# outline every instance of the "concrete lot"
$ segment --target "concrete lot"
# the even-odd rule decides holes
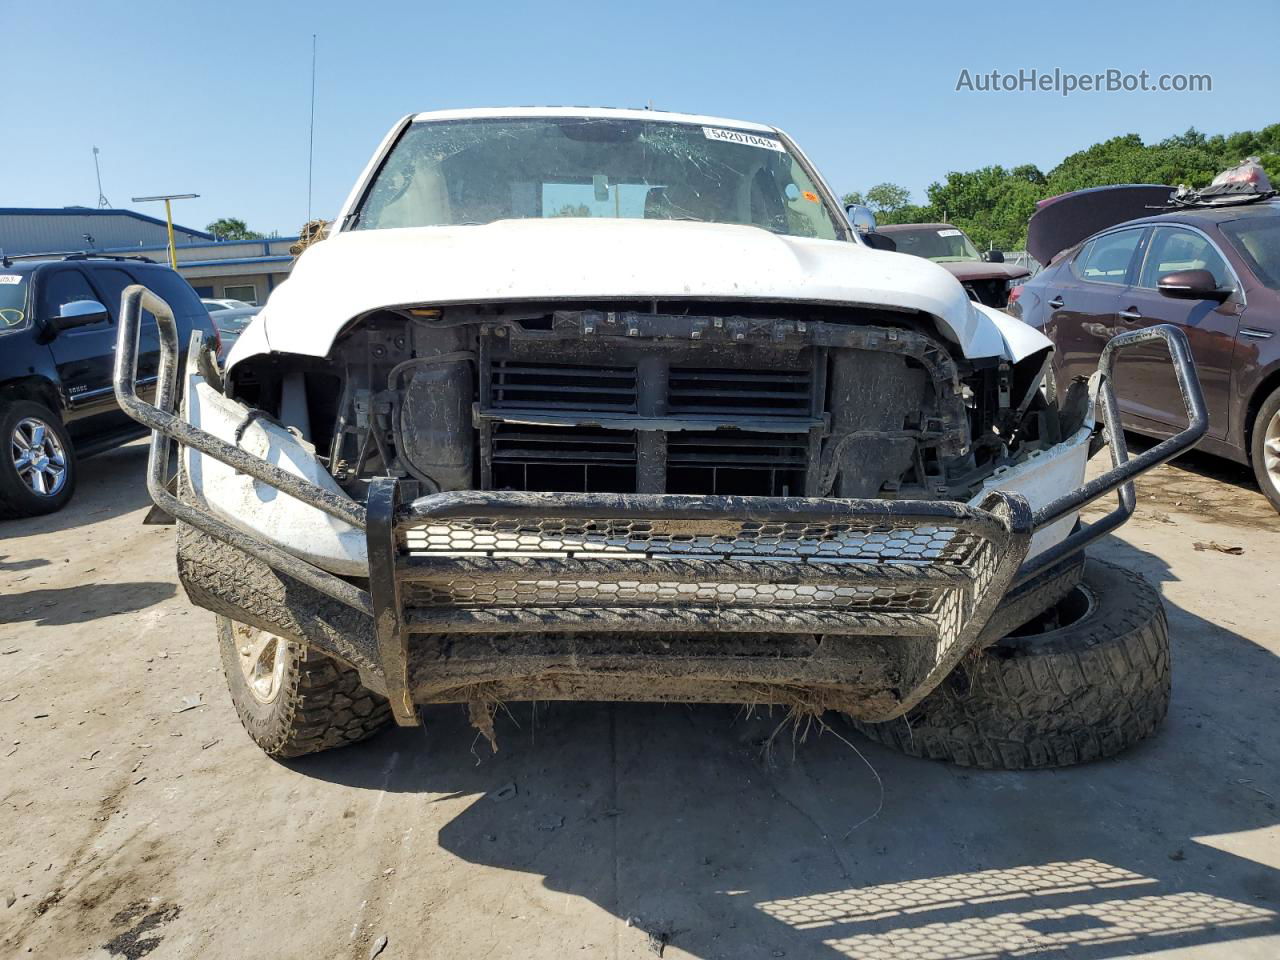
[[[1172,623],[1176,687],[1170,717],[1155,739],[1115,760],[1059,772],[994,775],[904,758],[870,744],[833,717],[830,732],[795,744],[783,733],[768,759],[761,748],[782,718],[725,707],[566,704],[516,705],[498,722],[499,754],[477,740],[459,707],[431,708],[425,731],[389,730],[365,746],[280,765],[264,757],[242,732],[223,688],[210,614],[190,606],[174,581],[172,528],[142,526],[144,446],[137,444],[86,462],[81,489],[69,509],[54,517],[0,525],[0,957],[366,958],[385,934],[384,957],[652,957],[699,958],[1097,958],[1119,956],[1270,958],[1280,956],[1280,638],[1276,608],[1280,569],[1280,522],[1241,470],[1203,457],[1163,470],[1140,486],[1140,516],[1098,551],[1159,583]],[[1195,542],[1244,547],[1242,556],[1194,548]]]

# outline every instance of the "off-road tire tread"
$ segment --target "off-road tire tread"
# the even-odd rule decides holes
[[[358,670],[289,639],[289,651],[293,661],[287,666],[283,686],[276,700],[268,709],[254,701],[245,688],[239,665],[234,662],[234,641],[230,651],[223,647],[223,668],[234,705],[245,729],[262,750],[272,757],[287,759],[357,743],[371,736],[389,723],[391,716],[389,705],[385,698],[362,687]],[[219,629],[230,624],[225,618],[220,617]]]
[[[1061,767],[1114,756],[1152,734],[1167,713],[1172,686],[1167,620],[1159,595],[1140,575],[1090,558],[1083,579],[1099,598],[1095,611],[1077,623],[1036,638],[1006,639],[970,658],[907,715],[878,725],[852,721],[857,730],[878,742],[910,756],[949,761],[963,766],[1007,770]]]

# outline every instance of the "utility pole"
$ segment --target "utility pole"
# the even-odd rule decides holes
[[[178,266],[177,262],[172,220],[171,205],[171,200],[198,198],[199,194],[178,194],[174,195],[162,195],[143,197],[132,197],[133,202],[141,202],[164,201],[165,206],[169,256],[171,267],[176,271]]]
[[[316,35],[313,33],[312,42],[311,87],[310,110],[309,145],[308,153],[307,206],[306,222],[310,223],[312,216],[312,178],[314,139],[315,102],[316,62]]]
[[[104,195],[102,187],[98,157],[100,152],[98,147],[93,146],[92,150],[95,168],[95,172],[98,188],[97,209],[104,209],[110,208],[110,202]]]

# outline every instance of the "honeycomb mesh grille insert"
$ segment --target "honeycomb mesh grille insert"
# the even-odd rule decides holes
[[[834,523],[741,521],[636,520],[474,519],[417,524],[404,531],[404,545],[409,555],[554,556],[753,557],[966,565],[985,539],[959,526],[946,524]]]
[[[616,580],[512,579],[475,580],[466,579],[440,583],[406,584],[403,599],[413,605],[480,607],[571,607],[583,604],[610,607],[688,605],[724,607],[826,607],[927,613],[933,610],[940,590],[929,586],[911,589],[867,585],[704,582]]]

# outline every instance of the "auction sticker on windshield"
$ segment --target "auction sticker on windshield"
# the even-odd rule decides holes
[[[937,235],[940,237],[949,237],[962,235],[962,232],[958,229],[942,229],[937,231]]]
[[[785,153],[785,149],[779,140],[742,131],[709,127],[703,127],[704,134],[708,139],[741,144],[773,150]]]
[[[21,283],[24,275],[0,275],[0,285],[12,285]]]

